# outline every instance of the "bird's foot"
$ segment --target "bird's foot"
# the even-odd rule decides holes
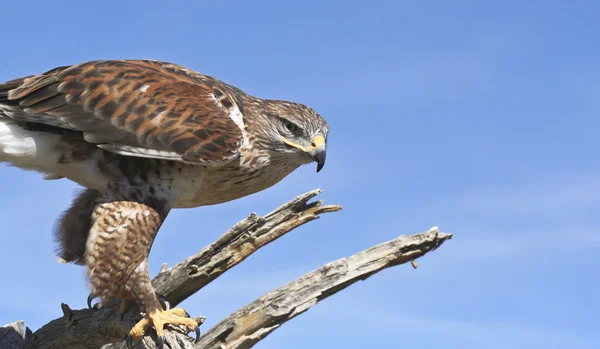
[[[123,321],[125,314],[135,306],[137,302],[133,299],[128,297],[124,297],[122,300],[120,307],[120,320]],[[168,310],[170,309],[170,303],[166,297],[162,295],[158,294],[156,294],[157,297],[159,301],[163,307],[163,309]]]
[[[181,308],[172,308],[174,309],[162,310],[158,309],[150,312],[130,330],[130,335],[132,340],[140,341],[149,328],[154,327],[158,338],[158,342],[157,344],[159,348],[164,344],[164,326],[168,324],[175,325],[182,325],[191,331],[195,329],[197,336],[199,331],[198,323],[195,320],[191,319],[185,310]]]

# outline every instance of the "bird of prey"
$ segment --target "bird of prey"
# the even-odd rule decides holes
[[[199,325],[180,308],[163,309],[151,285],[148,269],[148,256],[157,233],[171,209],[219,204],[258,192],[274,185],[301,165],[317,162],[317,173],[325,165],[328,124],[317,112],[307,106],[292,102],[257,98],[217,79],[175,64],[151,60],[102,60],[55,68],[42,74],[12,80],[0,85],[0,161],[23,169],[41,172],[49,179],[66,178],[86,187],[60,219],[55,232],[59,257],[64,261],[85,265],[92,296],[104,302],[122,298],[122,311],[128,302],[138,302],[145,315],[128,333],[137,341],[153,326],[161,339],[165,324],[183,325],[192,330]]]

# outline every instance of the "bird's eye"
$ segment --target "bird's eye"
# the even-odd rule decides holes
[[[296,133],[298,130],[298,126],[291,122],[287,120],[284,120],[283,122],[283,126],[285,130],[291,133]]]

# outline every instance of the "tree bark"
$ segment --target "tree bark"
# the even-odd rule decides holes
[[[238,223],[212,244],[169,269],[164,269],[153,279],[152,283],[157,293],[164,295],[172,305],[176,305],[190,296],[245,259],[260,248],[274,241],[295,228],[318,218],[320,214],[342,210],[340,205],[323,205],[323,201],[308,202],[323,191],[319,189],[300,195],[269,213],[261,217],[253,213],[248,217]]]
[[[183,329],[172,328],[166,332],[166,347],[177,348],[249,348],[282,324],[308,309],[319,301],[339,291],[353,283],[388,267],[415,259],[436,248],[452,236],[438,232],[437,228],[427,232],[409,237],[402,237],[376,246],[345,259],[333,262],[286,285],[267,294],[232,314],[201,337],[196,345]],[[321,213],[333,212],[341,209],[340,205],[323,205],[322,201],[308,202],[322,191],[315,190],[299,196],[262,217],[252,214],[237,224],[217,240],[199,252],[170,268],[163,267],[152,283],[157,293],[162,295],[174,306],[187,298],[262,247],[297,227],[318,218]],[[61,304],[64,316],[47,323],[33,334],[28,328],[23,332],[23,321],[0,328],[0,348],[72,348],[76,349],[107,348],[125,348],[123,341],[127,332],[140,318],[137,306],[120,318],[118,300],[94,309],[71,310],[66,304]],[[156,348],[152,335],[148,335],[135,347]],[[199,324],[204,321],[204,317],[197,317]]]
[[[25,334],[24,321],[18,321],[13,323],[5,325],[5,326],[0,328],[0,348],[19,348],[23,341]]]
[[[322,300],[344,289],[355,282],[363,280],[380,271],[389,267],[408,262],[412,262],[415,267],[414,260],[437,248],[445,241],[451,238],[451,234],[440,233],[436,226],[427,232],[408,237],[402,236],[390,241],[378,245],[348,257],[327,264],[314,271],[304,275],[288,284],[266,294],[230,315],[201,337],[195,348],[210,349],[245,349],[250,348],[284,323],[304,312]]]

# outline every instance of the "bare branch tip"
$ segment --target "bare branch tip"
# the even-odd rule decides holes
[[[71,319],[73,315],[73,311],[72,310],[67,304],[63,303],[61,303],[61,308],[64,315],[67,320],[69,320]]]
[[[437,226],[433,226],[433,227],[429,229],[427,233],[432,233],[436,234],[436,237],[441,240],[444,241],[452,238],[453,236],[452,234],[448,233],[444,233],[439,231],[439,227]]]
[[[321,212],[334,212],[342,210],[342,206],[337,204],[332,204],[334,205],[330,205],[322,206],[320,208]]]
[[[339,205],[330,205],[322,206],[316,205],[313,207],[311,207],[311,209],[306,211],[317,218],[321,216],[318,216],[323,213],[335,212],[340,210],[343,208]]]
[[[323,190],[319,188],[320,189],[315,189],[305,193],[298,196],[301,200],[306,202],[307,201],[315,197],[323,192]]]
[[[26,327],[25,332],[25,339],[28,340],[32,338],[33,338],[33,334],[32,330],[28,327]]]
[[[199,326],[203,324],[205,322],[206,318],[205,316],[200,315],[193,318],[196,322],[197,322]]]
[[[317,208],[323,205],[324,201],[322,200],[319,200],[312,202],[307,205],[315,208]]]

